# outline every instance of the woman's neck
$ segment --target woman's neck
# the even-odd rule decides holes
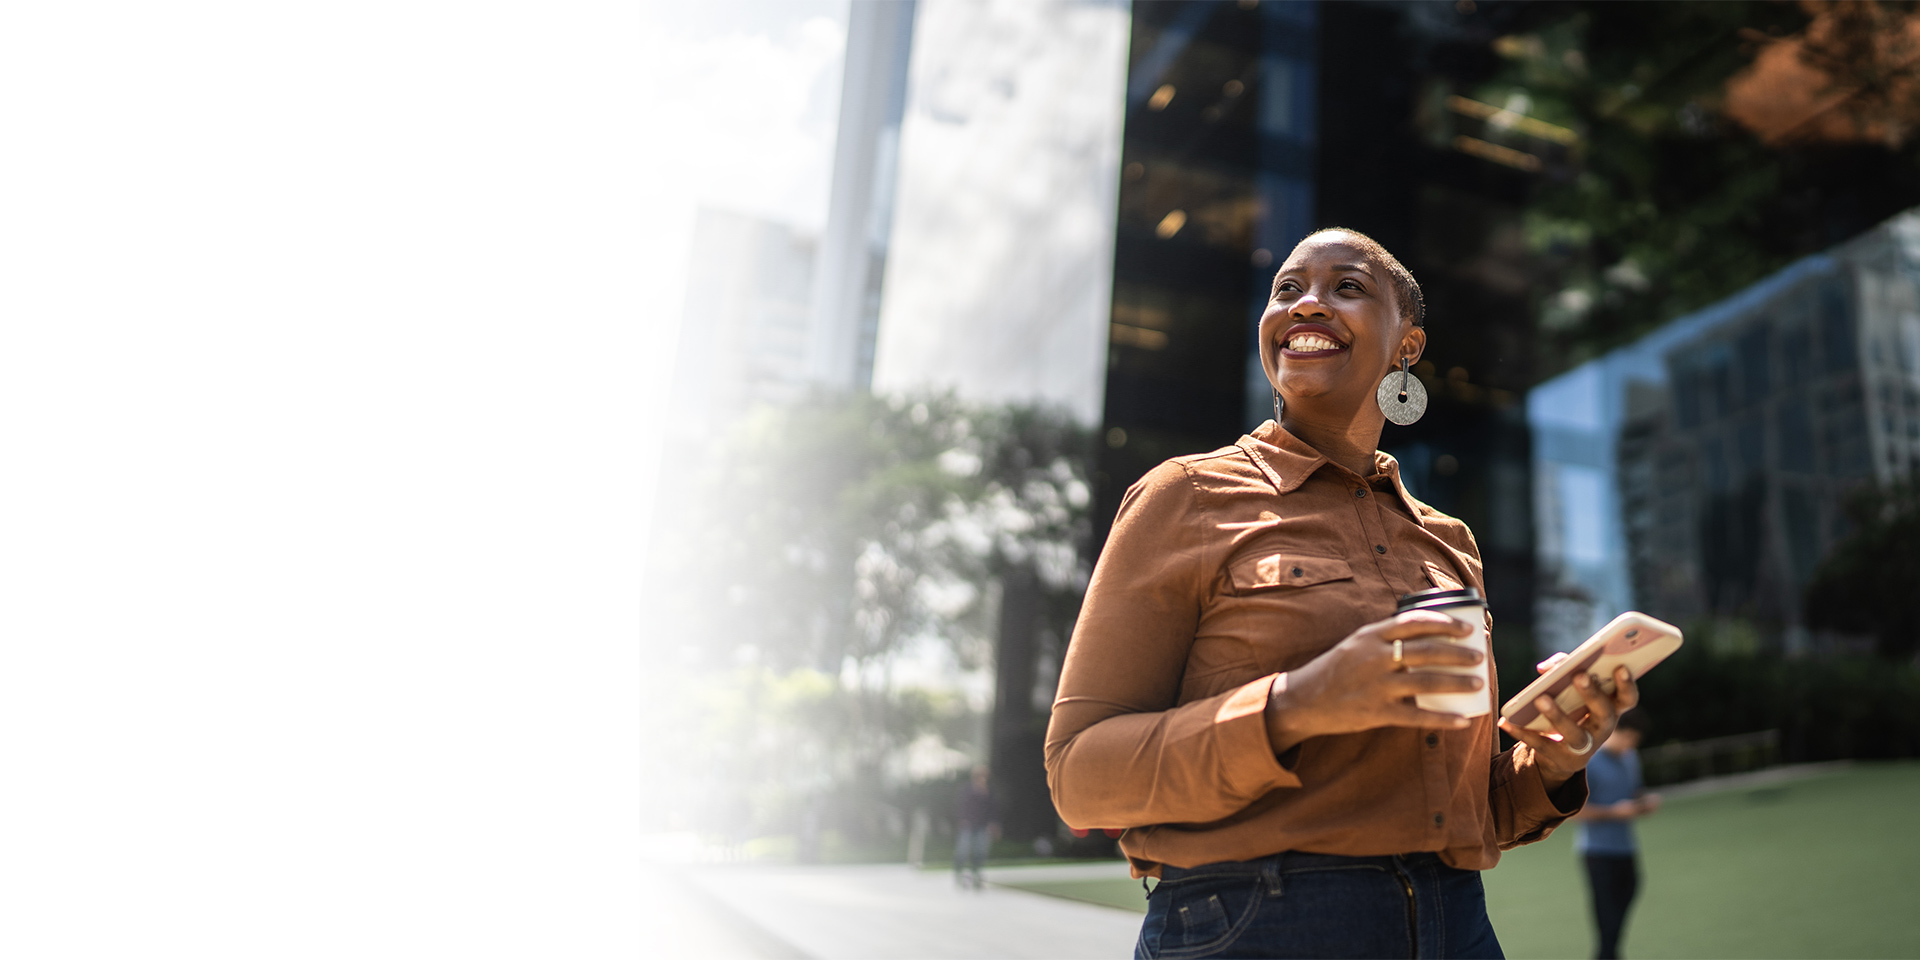
[[[1374,473],[1375,453],[1384,424],[1384,417],[1377,415],[1369,418],[1364,411],[1360,416],[1332,417],[1316,417],[1309,411],[1297,411],[1290,406],[1284,409],[1281,424],[1290,434],[1311,446],[1331,461],[1364,478]]]

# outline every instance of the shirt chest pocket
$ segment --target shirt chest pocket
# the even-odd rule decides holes
[[[1342,559],[1273,553],[1251,555],[1235,561],[1229,568],[1229,576],[1234,592],[1242,595],[1265,591],[1298,589],[1335,581],[1352,579],[1353,574],[1348,563]]]

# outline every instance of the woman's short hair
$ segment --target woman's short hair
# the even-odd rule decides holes
[[[1300,242],[1326,234],[1338,233],[1346,236],[1350,242],[1378,261],[1387,273],[1403,318],[1408,319],[1416,326],[1424,326],[1424,300],[1420,286],[1407,268],[1378,242],[1366,234],[1347,228],[1334,226],[1319,229]],[[1279,278],[1276,273],[1273,289],[1276,295]]]

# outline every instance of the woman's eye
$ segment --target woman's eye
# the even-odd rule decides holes
[[[1348,279],[1341,282],[1338,289],[1351,289],[1358,290],[1362,288],[1356,281]]]
[[[1298,292],[1298,286],[1292,281],[1283,281],[1278,288],[1280,292]]]

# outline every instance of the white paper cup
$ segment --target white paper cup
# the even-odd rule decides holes
[[[1464,637],[1437,635],[1425,638],[1449,642],[1480,652],[1483,658],[1477,665],[1466,667],[1426,667],[1414,672],[1429,673],[1447,673],[1479,677],[1483,683],[1481,689],[1470,692],[1443,694],[1423,694],[1415,697],[1416,704],[1423,709],[1469,717],[1486,715],[1493,710],[1489,665],[1490,658],[1485,627],[1486,602],[1474,588],[1456,590],[1434,589],[1403,596],[1399,603],[1399,612],[1417,609],[1444,613],[1472,627],[1472,633]]]

